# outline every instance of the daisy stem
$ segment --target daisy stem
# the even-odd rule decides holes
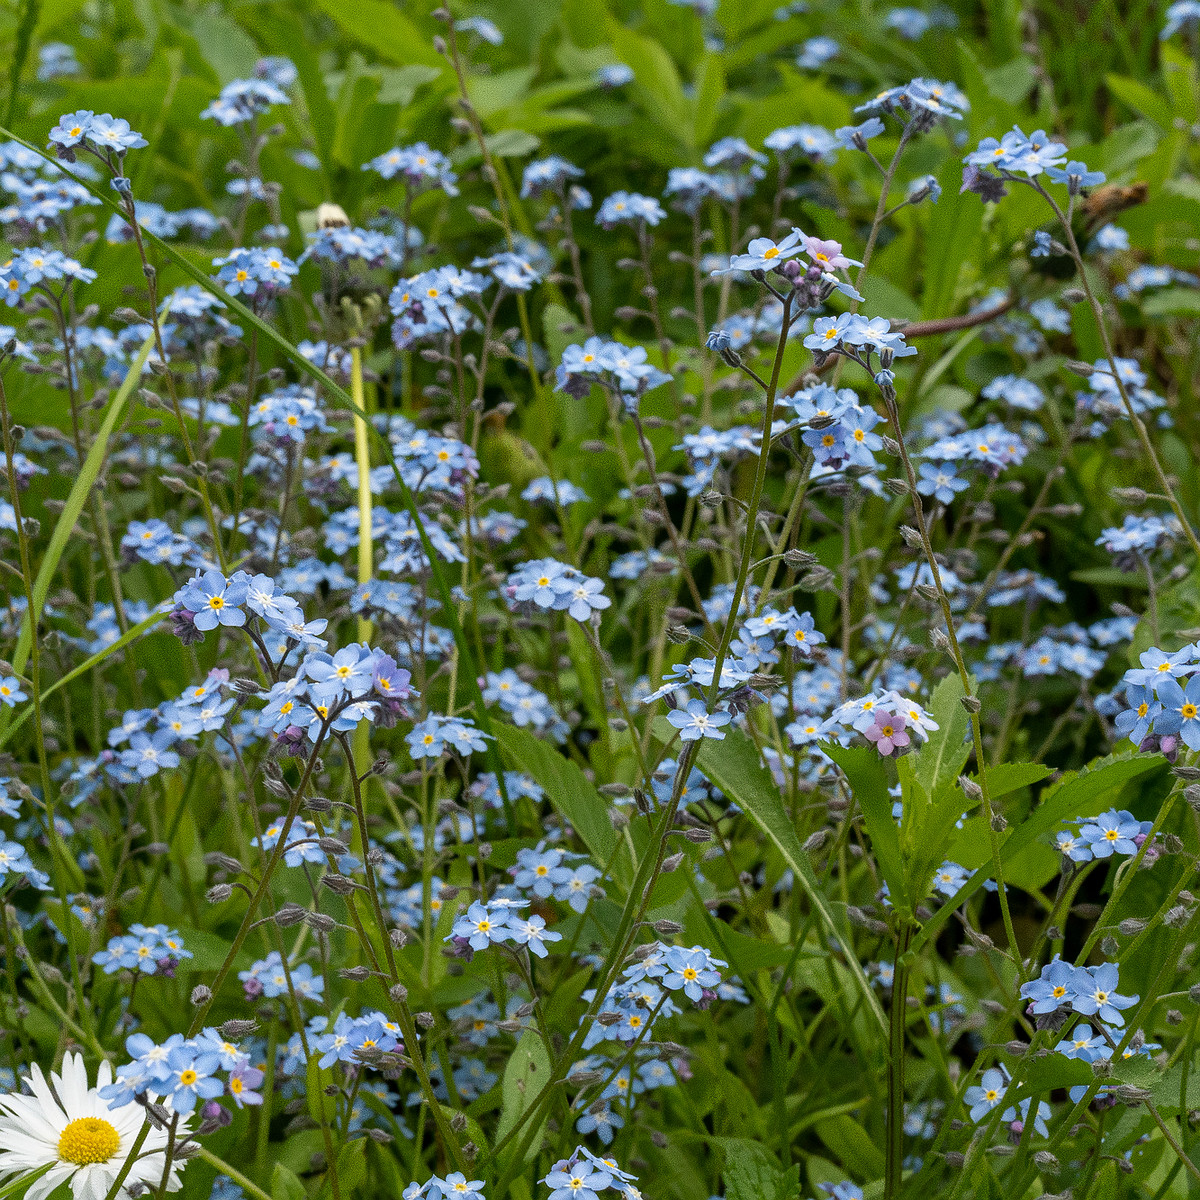
[[[196,1149],[196,1156],[226,1175],[246,1191],[258,1200],[272,1200],[271,1196],[247,1177],[198,1142],[191,1143]]]

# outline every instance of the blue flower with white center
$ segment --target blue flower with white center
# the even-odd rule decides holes
[[[664,960],[667,969],[660,979],[661,985],[669,990],[681,990],[694,1002],[700,1002],[705,988],[713,988],[720,982],[721,976],[716,967],[728,965],[718,960],[713,959],[703,947],[684,948],[680,947],[670,947],[665,951]]]
[[[953,464],[921,462],[918,469],[917,492],[926,496],[932,495],[940,503],[949,504],[957,494],[969,487],[969,481],[959,476]]]
[[[678,730],[683,741],[695,741],[705,738],[723,741],[725,734],[721,727],[731,722],[731,715],[724,711],[717,711],[710,714],[702,700],[695,698],[688,702],[685,710],[673,709],[667,715],[668,721]]]
[[[1009,1084],[1009,1079],[1003,1068],[993,1067],[983,1073],[978,1084],[968,1087],[964,1096],[964,1101],[969,1107],[969,1115],[973,1121],[978,1122],[1001,1102]]]
[[[1052,962],[1043,967],[1038,979],[1027,981],[1020,989],[1021,997],[1031,1001],[1028,1012],[1035,1015],[1051,1012],[1059,1007],[1071,1004],[1075,998],[1078,982],[1076,967],[1056,957]]]
[[[188,1042],[173,1048],[168,1055],[168,1061],[172,1074],[165,1087],[168,1092],[172,1108],[178,1113],[191,1113],[199,1100],[213,1099],[224,1092],[224,1084],[214,1076],[220,1065],[220,1060],[216,1054],[198,1053]]]
[[[338,1014],[333,1030],[329,1031],[316,1040],[314,1049],[322,1054],[318,1064],[323,1069],[327,1069],[337,1062],[352,1064],[358,1062],[357,1049],[351,1042],[356,1026],[355,1020],[343,1012]]]
[[[539,915],[533,914],[527,918],[515,915],[510,916],[509,923],[510,937],[516,943],[526,945],[531,953],[542,958],[547,956],[546,942],[561,940],[562,934],[546,929],[545,920]]]
[[[601,871],[590,863],[583,863],[573,867],[561,866],[552,871],[552,878],[554,886],[553,897],[558,900],[567,902],[576,913],[584,913],[595,887],[603,896],[603,891],[597,888],[597,881],[602,878]]]
[[[1137,1002],[1138,996],[1127,997],[1118,994],[1116,990],[1119,984],[1117,963],[1106,963],[1099,966],[1087,968],[1077,968],[1074,989],[1070,1004],[1074,1011],[1086,1016],[1094,1015],[1107,1024],[1120,1027],[1125,1024],[1120,1010],[1129,1008]]]
[[[1081,189],[1098,186],[1107,180],[1103,172],[1090,170],[1085,164],[1075,161],[1069,161],[1065,168],[1050,165],[1046,170],[1046,175],[1053,183],[1066,183],[1071,194],[1077,194]]]
[[[194,614],[195,627],[205,632],[221,626],[238,627],[246,623],[246,615],[241,606],[245,603],[248,589],[246,581],[233,578],[227,580],[219,570],[209,570],[193,579],[176,593],[175,601]]]
[[[656,226],[667,214],[655,199],[642,195],[618,190],[603,201],[597,213],[596,223],[609,230],[619,224],[631,224],[644,221],[648,226]]]
[[[87,139],[100,149],[113,151],[122,156],[130,149],[147,147],[148,142],[141,134],[131,129],[128,120],[116,118],[107,113],[92,117],[86,132]]]
[[[1082,862],[1091,861],[1093,857],[1091,845],[1066,829],[1055,835],[1055,848],[1062,854],[1076,862]]]
[[[1080,827],[1079,835],[1081,840],[1088,844],[1093,856],[1098,859],[1110,857],[1114,854],[1135,854],[1139,845],[1135,840],[1142,832],[1141,824],[1128,813],[1110,810]]]
[[[469,907],[467,913],[457,918],[447,941],[457,938],[463,938],[467,940],[472,950],[482,950],[491,944],[507,940],[513,935],[509,925],[510,917],[515,915],[511,909],[491,907],[475,900]]]
[[[1131,685],[1125,689],[1127,708],[1118,713],[1114,722],[1117,733],[1123,737],[1127,737],[1135,746],[1141,744],[1148,734],[1152,725],[1162,710],[1162,705],[1148,686]]]
[[[1186,689],[1169,675],[1161,679],[1156,689],[1163,711],[1154,719],[1154,731],[1159,734],[1178,734],[1189,749],[1200,749],[1200,675],[1195,675],[1187,683]]]

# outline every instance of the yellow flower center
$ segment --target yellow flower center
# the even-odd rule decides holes
[[[82,128],[79,126],[73,126],[69,132],[70,136],[74,137],[78,137],[82,132]]]
[[[235,1095],[239,1094],[243,1091],[244,1085],[242,1080],[236,1076],[232,1076],[229,1080],[229,1090]]]
[[[1197,713],[1197,705],[1190,703],[1186,703],[1180,708],[1181,716],[1185,719],[1192,719],[1196,717]]]
[[[762,253],[762,257],[765,259],[772,259],[778,256],[780,252],[777,247],[772,246]]]
[[[222,596],[214,596],[209,599],[209,605],[212,609],[217,610],[223,608],[225,602]]]
[[[58,1142],[58,1156],[60,1160],[71,1162],[79,1166],[104,1162],[110,1159],[120,1149],[120,1137],[115,1127],[106,1120],[95,1117],[85,1117],[70,1122],[63,1131]]]
[[[1060,985],[1052,988],[1052,998],[1060,998],[1066,994],[1066,988]]]
[[[235,275],[235,279],[240,282],[246,281],[249,277],[249,273],[244,269],[239,269]]]
[[[194,1085],[197,1081],[198,1077],[197,1072],[193,1069],[189,1068],[181,1071],[179,1077],[181,1086],[188,1087]]]
[[[690,967],[685,967],[681,973],[685,980],[692,981],[696,979],[698,974],[694,968]]]
[[[1144,702],[1137,708],[1137,715],[1141,718],[1146,716],[1148,711],[1148,704]]]

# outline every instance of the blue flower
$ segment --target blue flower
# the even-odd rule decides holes
[[[712,271],[714,275],[726,274],[730,271],[767,271],[779,267],[785,261],[805,251],[805,235],[801,230],[794,228],[788,235],[778,242],[766,237],[756,238],[749,243],[746,253],[731,256],[728,267]]]
[[[1168,676],[1161,679],[1157,687],[1158,698],[1164,710],[1155,718],[1154,725],[1155,732],[1161,734],[1178,734],[1190,749],[1200,749],[1200,674],[1189,679],[1185,690],[1174,678]]]
[[[472,950],[482,950],[491,944],[508,940],[513,932],[509,927],[510,918],[515,914],[508,908],[493,909],[477,900],[469,906],[467,913],[457,918],[453,926],[451,935],[445,939],[466,938]]]
[[[611,1185],[613,1181],[611,1174],[598,1170],[588,1162],[574,1165],[565,1163],[558,1165],[541,1182],[554,1189],[548,1200],[599,1200],[598,1193]]]
[[[23,692],[20,682],[13,676],[0,675],[0,704],[10,707],[14,707],[18,703],[28,699],[27,694]]]
[[[198,1053],[188,1042],[177,1046],[169,1052],[168,1061],[172,1074],[166,1085],[172,1107],[178,1113],[191,1113],[199,1100],[216,1098],[224,1092],[224,1084],[214,1076],[220,1065],[219,1056],[209,1053]]]
[[[611,229],[619,224],[643,221],[648,225],[655,226],[667,215],[657,201],[650,197],[618,190],[603,201],[597,213],[596,222],[605,228]]]
[[[248,581],[234,578],[227,580],[219,570],[209,570],[191,580],[176,595],[176,601],[193,614],[196,628],[206,632],[220,626],[238,627],[246,623],[246,615],[240,606],[247,601]]]
[[[1051,1012],[1057,1008],[1071,1003],[1075,995],[1077,980],[1077,968],[1057,958],[1043,968],[1038,979],[1029,981],[1022,985],[1019,995],[1031,1001],[1029,1013],[1040,1014]]]
[[[1071,194],[1077,194],[1081,189],[1097,186],[1105,182],[1106,176],[1102,171],[1090,171],[1085,164],[1075,161],[1069,161],[1064,169],[1053,165],[1046,168],[1046,175],[1051,181],[1057,183],[1066,183]]]
[[[955,466],[950,463],[936,463],[922,462],[919,466],[919,477],[916,491],[925,496],[933,495],[941,504],[949,504],[954,498],[956,494],[966,489],[969,485],[969,481],[957,475]]]
[[[1142,834],[1141,823],[1125,812],[1118,813],[1110,810],[1080,827],[1080,838],[1087,843],[1094,858],[1107,858],[1114,854],[1134,854],[1139,846],[1133,839]]]
[[[983,1073],[978,1084],[968,1087],[964,1096],[964,1101],[969,1107],[969,1115],[973,1121],[978,1122],[1001,1102],[1009,1084],[1009,1080],[1003,1068],[993,1067]]]
[[[525,918],[514,914],[509,917],[510,938],[517,943],[526,945],[531,953],[539,957],[547,957],[545,942],[561,940],[562,934],[545,929],[545,920],[539,915],[535,914]]]
[[[723,740],[726,735],[721,727],[729,723],[732,718],[728,712],[720,711],[709,714],[702,700],[697,698],[689,701],[685,710],[673,709],[667,715],[668,721],[679,731],[682,741],[695,741],[704,738]]]
[[[1095,967],[1077,969],[1074,994],[1070,1003],[1074,1011],[1087,1016],[1094,1015],[1108,1024],[1120,1027],[1124,1025],[1124,1019],[1120,1011],[1134,1005],[1139,998],[1119,995],[1116,991],[1119,983],[1117,964],[1106,963]]]

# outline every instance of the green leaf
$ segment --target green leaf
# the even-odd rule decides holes
[[[940,727],[930,733],[927,741],[913,757],[915,777],[930,798],[935,799],[943,786],[949,784],[953,786],[967,759],[969,747],[965,740],[969,725],[968,715],[961,703],[964,693],[961,677],[952,673],[942,680],[933,692],[930,705],[930,714]]]
[[[337,1171],[340,1190],[343,1195],[349,1195],[360,1187],[366,1180],[366,1164],[365,1153],[367,1142],[366,1137],[359,1137],[344,1144],[337,1155]]]
[[[104,418],[58,518],[33,585],[32,613],[25,613],[12,663],[14,673],[19,675],[23,671],[31,649],[31,630],[41,617],[51,582],[105,459],[109,439],[133,389],[141,377],[142,369],[154,344],[154,336],[152,332],[146,338],[106,412]]]
[[[882,1177],[884,1170],[884,1155],[860,1123],[847,1113],[816,1122],[815,1129],[817,1135],[829,1150],[844,1164],[853,1164],[855,1173],[869,1178]]]
[[[1154,122],[1168,132],[1173,128],[1174,112],[1170,103],[1145,84],[1131,78],[1110,73],[1106,75],[1105,80],[1109,91],[1132,110]]]
[[[994,801],[1039,781],[1053,773],[1053,769],[1043,764],[1025,763],[1005,763],[986,771],[986,779],[990,798]]]
[[[613,48],[617,54],[634,72],[636,87],[643,107],[651,118],[678,140],[689,143],[695,127],[690,117],[688,104],[676,66],[667,51],[657,42],[621,25],[611,17],[608,26]]]
[[[1070,776],[1042,797],[1042,802],[1017,826],[1009,834],[1000,847],[1001,864],[1011,862],[1039,838],[1070,818],[1094,810],[1101,796],[1153,770],[1160,769],[1166,761],[1163,756],[1146,754],[1128,758],[1100,760],[1082,772]],[[909,954],[915,956],[926,942],[935,937],[953,913],[981,887],[989,873],[981,869],[923,925],[911,944]],[[963,866],[976,866],[977,862],[967,861]]]
[[[694,145],[707,145],[712,139],[712,133],[716,123],[719,108],[726,91],[726,80],[721,55],[709,52],[702,60],[697,75]]]
[[[271,1186],[271,1192],[272,1200],[307,1200],[307,1195],[305,1187],[297,1175],[281,1162],[276,1162],[272,1173]]]
[[[496,1142],[503,1140],[551,1077],[551,1065],[542,1037],[533,1030],[528,1030],[522,1036],[506,1064],[502,1085],[502,1108],[496,1135]],[[534,1136],[530,1143],[527,1160],[536,1154],[541,1143],[541,1136]]]
[[[829,935],[842,942],[846,934],[839,928],[780,796],[779,789],[770,773],[762,764],[754,744],[739,730],[729,729],[724,740],[703,739],[697,758],[698,768],[763,831],[777,848]],[[886,1033],[887,1023],[878,1000],[856,956],[848,954],[847,963],[864,1004],[880,1028]],[[666,743],[675,734],[673,727],[662,716],[655,724],[655,734]]]
[[[330,16],[349,35],[387,60],[403,65],[418,63],[442,69],[446,64],[427,38],[410,19],[400,11],[400,7],[385,0],[352,0],[351,4],[343,0],[316,0],[317,6]]]
[[[152,614],[143,621],[132,627],[122,636],[89,658],[42,690],[41,697],[43,702],[56,690],[84,674],[154,628],[168,614],[159,612]],[[34,712],[33,707],[26,707],[7,730],[0,734],[0,748],[5,744]]]
[[[911,916],[912,906],[896,822],[892,814],[893,801],[888,789],[888,778],[879,754],[872,748],[839,746],[834,743],[822,743],[821,748],[841,769],[862,812],[880,870],[888,886],[891,901],[898,911]]]
[[[525,131],[514,129],[507,129],[486,136],[484,140],[490,153],[497,157],[515,157],[527,155],[535,151],[540,143],[537,137]]]
[[[1146,297],[1142,303],[1142,312],[1148,316],[1195,315],[1200,314],[1200,290],[1187,287],[1169,287]]]
[[[760,1200],[775,1196],[778,1184],[784,1174],[775,1157],[757,1142],[741,1138],[723,1138],[718,1140],[725,1153],[724,1179],[726,1200]]]
[[[570,822],[600,866],[612,861],[618,845],[618,837],[609,817],[609,804],[596,790],[576,764],[525,730],[514,726],[499,726],[495,731],[503,756],[513,767],[530,775],[544,789],[552,805]],[[628,883],[628,872],[623,872]]]

